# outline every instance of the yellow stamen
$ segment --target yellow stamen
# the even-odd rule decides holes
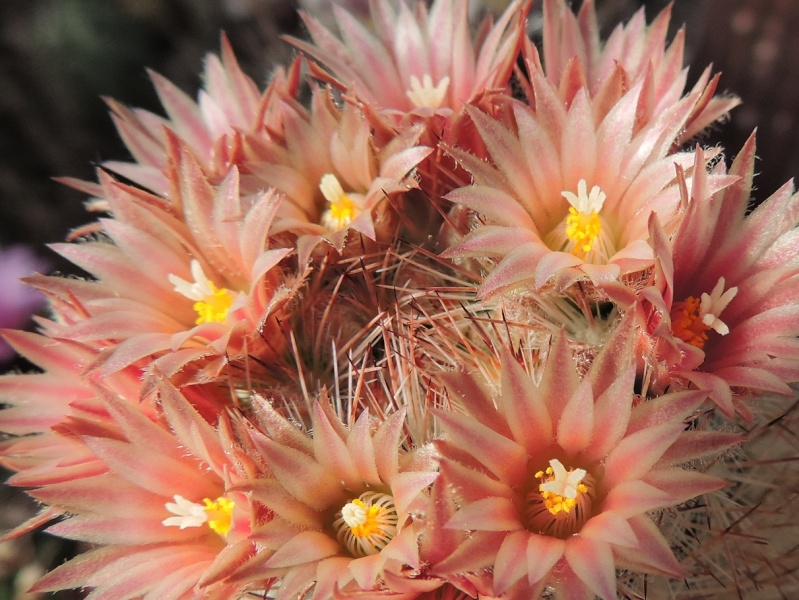
[[[725,291],[726,283],[725,278],[720,277],[710,294],[702,293],[700,299],[690,296],[685,300],[674,304],[671,311],[672,331],[674,336],[702,350],[708,338],[707,332],[711,329],[721,335],[729,334],[729,326],[720,318],[722,313],[737,294],[738,288],[733,286]]]
[[[587,493],[588,487],[581,482],[586,475],[586,471],[582,469],[573,469],[567,471],[559,460],[553,459],[545,471],[539,471],[535,474],[536,478],[541,480],[539,487],[539,492],[544,501],[546,509],[553,515],[570,512],[578,502],[579,495]]]
[[[582,213],[573,207],[569,207],[569,215],[566,219],[566,236],[575,243],[571,252],[576,256],[584,259],[591,250],[595,240],[599,235],[601,231],[601,221],[597,212],[592,212],[588,214]]]
[[[323,195],[329,204],[329,209],[322,214],[322,224],[332,231],[337,231],[346,227],[358,216],[359,208],[344,191],[339,181],[335,175],[328,173],[323,176],[320,181],[319,187]]]
[[[193,259],[190,266],[190,270],[194,281],[190,282],[170,273],[168,277],[169,282],[174,286],[174,290],[183,296],[194,301],[193,308],[198,315],[195,324],[200,324],[213,322],[222,323],[226,321],[228,313],[236,298],[235,293],[227,288],[219,288],[207,277],[198,261]]]
[[[569,215],[566,219],[565,234],[573,242],[571,251],[574,255],[584,259],[592,249],[595,241],[600,235],[602,231],[602,222],[599,215],[607,195],[597,186],[593,186],[589,194],[587,187],[587,182],[582,178],[578,183],[578,194],[567,191],[562,192],[562,196],[570,203]]]
[[[361,557],[379,553],[397,533],[398,516],[392,496],[377,492],[365,492],[358,497],[352,500],[343,506],[334,524],[339,542],[347,548],[354,557]]]
[[[674,336],[695,347],[702,349],[708,339],[707,332],[711,328],[703,322],[700,313],[700,300],[690,295],[686,300],[674,304],[671,311],[672,329]]]
[[[613,232],[601,215],[601,213],[607,195],[597,186],[593,186],[589,192],[586,180],[582,179],[577,183],[577,193],[565,191],[560,193],[569,204],[568,213],[552,231],[544,237],[544,241],[552,249],[556,251],[570,253],[589,264],[604,264],[616,253]]]
[[[203,300],[197,301],[193,304],[193,308],[198,314],[195,324],[211,323],[212,322],[221,323],[225,322],[229,310],[232,305],[235,298],[232,292],[225,288],[218,288],[211,282],[209,282],[212,292],[211,294],[206,296]]]
[[[208,519],[207,523],[210,528],[221,536],[226,536],[232,525],[232,513],[235,506],[235,502],[224,497],[218,497],[215,501],[211,501],[208,497],[203,499],[205,511]]]

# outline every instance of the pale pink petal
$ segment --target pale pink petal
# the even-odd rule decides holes
[[[664,537],[657,527],[647,515],[631,518],[629,522],[638,540],[638,547],[634,549],[619,547],[615,550],[621,564],[628,567],[641,571],[657,573],[678,579],[683,577],[683,571]]]
[[[317,402],[313,408],[313,432],[314,454],[321,468],[334,478],[341,481],[347,489],[356,489],[364,483],[344,440],[332,427],[326,415],[321,409],[321,403]]]
[[[566,546],[566,541],[560,539],[542,535],[529,535],[526,551],[527,571],[528,581],[531,586],[543,580],[551,569],[563,556]]]
[[[658,486],[654,483],[647,483],[652,475],[656,476],[662,471],[654,471],[646,475],[646,482],[639,480],[632,480],[626,481],[614,487],[609,492],[602,504],[602,510],[612,512],[625,519],[659,508],[668,506],[680,502],[674,494],[675,490],[667,485]],[[680,473],[687,472],[681,469],[677,469]]]
[[[520,521],[517,508],[509,499],[501,497],[489,497],[471,503],[459,509],[448,522],[445,527],[449,529],[460,529],[476,531],[515,531],[523,527]]]
[[[559,446],[570,456],[575,455],[588,447],[594,435],[594,399],[590,380],[586,379],[580,384],[564,407],[558,422],[556,439]]]
[[[605,466],[604,484],[612,487],[628,480],[638,478],[648,472],[651,468],[675,442],[683,432],[685,426],[681,423],[667,423],[637,432],[624,438],[608,457]]]
[[[318,510],[325,510],[332,505],[344,501],[344,490],[338,479],[315,460],[304,453],[289,447],[284,446],[266,438],[259,438],[254,440],[257,446],[277,478],[287,491],[300,501]]]
[[[604,600],[614,600],[616,596],[616,587],[615,564],[610,544],[577,536],[568,540],[564,553],[564,557],[571,568],[584,584]]]
[[[265,564],[264,568],[284,568],[314,562],[341,553],[342,549],[338,542],[329,536],[319,531],[303,531],[295,536],[289,541],[280,547]]]
[[[502,594],[510,587],[526,575],[528,570],[526,554],[530,533],[524,530],[511,532],[505,539],[497,554],[494,570],[494,585],[496,594]]]
[[[641,484],[645,482],[667,493],[672,499],[672,503],[680,503],[704,494],[730,486],[730,481],[723,478],[676,467],[654,470],[643,477],[643,481],[637,483]]]
[[[391,479],[391,488],[397,510],[401,513],[406,512],[412,502],[420,493],[431,485],[438,475],[437,473],[413,472],[407,472],[405,473],[399,473]]]
[[[509,352],[503,350],[501,380],[502,384],[501,405],[514,438],[528,450],[531,454],[552,439],[553,427],[552,421],[544,399],[530,377]]]
[[[626,519],[616,512],[605,510],[605,511],[593,517],[586,522],[580,530],[579,535],[592,540],[609,543],[615,546],[638,547],[637,539],[632,529]]]
[[[444,427],[446,432],[445,439],[464,450],[476,458],[498,477],[505,481],[524,481],[527,464],[527,454],[524,447],[478,422],[474,418],[453,412],[435,411],[436,416]]]

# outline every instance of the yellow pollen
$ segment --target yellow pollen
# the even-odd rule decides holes
[[[212,294],[205,296],[203,300],[197,301],[193,304],[193,309],[197,312],[198,316],[195,322],[196,325],[213,322],[220,323],[225,322],[229,310],[234,300],[234,296],[231,291],[225,288],[217,288],[213,283],[208,282],[212,290]]]
[[[601,231],[601,221],[597,212],[593,212],[586,214],[579,211],[573,207],[569,207],[569,215],[566,219],[566,234],[569,239],[575,242],[572,253],[579,258],[585,258],[587,254],[591,251],[594,241],[599,235]]]
[[[344,191],[339,181],[335,175],[328,173],[323,176],[320,181],[319,187],[323,195],[328,202],[329,206],[328,210],[322,215],[322,224],[332,231],[337,231],[349,226],[352,221],[358,216],[359,208]]]
[[[235,502],[222,496],[213,501],[207,498],[203,499],[204,505],[204,510],[207,516],[207,523],[210,528],[218,534],[224,537],[230,531],[232,524],[232,512],[235,506]]]
[[[671,310],[672,328],[674,336],[693,346],[702,349],[708,338],[707,331],[712,328],[703,322],[700,313],[700,300],[690,295],[685,301],[681,302],[675,303]]]
[[[539,487],[539,492],[544,501],[545,508],[552,514],[556,516],[562,513],[568,514],[576,506],[580,494],[588,493],[588,487],[581,482],[587,472],[581,469],[574,469],[567,471],[557,459],[553,459],[545,471],[538,471],[534,476],[542,481]]]
[[[236,298],[236,293],[226,288],[219,288],[207,277],[198,261],[194,258],[191,262],[190,269],[193,281],[187,281],[173,274],[168,275],[168,280],[174,287],[175,292],[186,298],[194,300],[193,308],[198,316],[194,324],[212,323],[223,323],[227,319],[227,315]]]
[[[331,203],[330,209],[331,213],[331,217],[335,222],[340,223],[342,227],[349,224],[353,220],[356,207],[346,194],[343,194],[335,203]]]

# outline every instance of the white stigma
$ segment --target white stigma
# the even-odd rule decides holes
[[[726,283],[724,277],[721,277],[709,296],[707,293],[702,293],[700,303],[699,313],[704,324],[714,330],[721,335],[726,335],[730,332],[728,326],[719,318],[722,312],[737,294],[738,288],[734,287],[724,290]]]
[[[206,523],[209,518],[205,509],[202,505],[192,502],[179,495],[174,495],[175,503],[165,503],[165,509],[176,516],[170,517],[162,521],[163,526],[177,526],[181,529],[192,527],[200,527]]]
[[[580,213],[587,215],[593,213],[600,213],[607,195],[595,184],[589,194],[587,191],[587,182],[582,178],[578,183],[577,188],[578,192],[576,195],[570,191],[564,191],[560,193],[569,203],[573,207]]]
[[[213,296],[215,291],[210,280],[206,276],[200,264],[196,259],[192,259],[190,266],[191,274],[194,280],[193,282],[187,281],[173,274],[168,275],[169,282],[174,286],[174,290],[185,297],[195,301],[203,301],[209,296]]]
[[[319,187],[324,197],[331,205],[341,201],[342,197],[346,195],[341,184],[335,175],[327,172],[320,180]]]
[[[573,499],[577,498],[578,491],[577,486],[580,484],[587,473],[584,469],[575,469],[569,472],[558,459],[553,459],[548,462],[553,470],[552,479],[540,485],[540,490],[553,493],[565,498]]]
[[[342,518],[347,525],[352,528],[365,524],[367,520],[367,507],[350,502],[343,507],[341,512]]]
[[[408,97],[416,107],[421,108],[425,107],[434,109],[439,107],[442,103],[446,95],[450,81],[448,76],[443,77],[434,87],[432,77],[428,74],[424,74],[421,83],[415,75],[410,76],[410,88],[406,93]]]

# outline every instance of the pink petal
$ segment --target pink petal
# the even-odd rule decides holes
[[[391,480],[391,490],[394,497],[396,507],[399,513],[405,513],[413,500],[417,498],[421,492],[427,488],[436,480],[438,473],[416,472],[406,472],[395,475]]]
[[[339,480],[330,473],[326,468],[311,457],[300,451],[279,444],[267,438],[259,438],[254,440],[257,446],[277,478],[286,490],[298,500],[318,510],[324,510],[344,501],[345,495],[343,488]]]
[[[583,454],[587,460],[599,460],[605,457],[618,443],[623,437],[627,429],[630,410],[633,400],[633,388],[636,375],[636,369],[633,365],[624,370],[617,372],[617,377],[595,402],[594,408],[593,438]]]
[[[585,178],[589,186],[594,184],[593,177],[596,168],[597,152],[597,142],[592,109],[587,90],[583,89],[576,94],[569,111],[563,133],[560,151],[563,188],[567,190],[575,190],[579,181]]]
[[[478,571],[487,568],[495,563],[496,556],[503,541],[508,534],[504,531],[496,532],[477,532],[470,537],[467,537],[457,545],[452,553],[434,566],[434,573],[439,574],[455,574]]]
[[[383,482],[388,482],[395,476],[399,469],[399,457],[400,439],[405,423],[405,409],[400,409],[385,419],[373,436],[373,441],[377,470]]]
[[[553,336],[552,346],[538,388],[539,394],[546,399],[551,417],[554,422],[558,422],[565,407],[577,391],[580,382],[569,347],[565,331],[562,330]]]
[[[707,393],[703,391],[685,391],[672,393],[641,403],[633,410],[628,429],[629,434],[651,427],[668,423],[682,422],[693,414],[701,405],[707,397]]]
[[[485,466],[500,479],[507,482],[518,483],[523,482],[526,476],[527,456],[526,449],[514,441],[496,432],[469,416],[448,411],[441,411],[437,410],[433,412],[441,424],[445,439],[463,451],[471,455]]]
[[[549,571],[563,556],[566,546],[566,541],[548,536],[532,534],[528,538],[526,554],[528,582],[532,586],[544,579]]]
[[[377,470],[375,450],[370,432],[369,412],[365,409],[356,421],[346,441],[347,448],[357,469],[362,482],[376,486],[383,485]]]
[[[495,406],[491,394],[482,380],[464,371],[458,371],[453,373],[442,373],[439,378],[446,388],[450,396],[450,401],[454,406],[464,409],[479,421],[497,432],[504,435],[510,433],[508,425]]]
[[[303,531],[279,548],[264,566],[266,568],[285,568],[312,562],[316,562],[328,557],[341,553],[342,549],[338,542],[329,536],[319,531]]]
[[[672,464],[682,463],[699,458],[717,455],[735,445],[742,443],[746,437],[740,434],[703,431],[687,431],[663,454],[662,459],[665,463]]]
[[[580,530],[579,535],[589,539],[602,542],[606,542],[615,546],[637,547],[638,543],[635,534],[625,518],[615,512],[605,511],[588,520]]]
[[[510,587],[527,574],[526,550],[528,545],[528,538],[532,535],[527,531],[521,530],[513,532],[506,536],[497,554],[494,570],[494,592],[500,596]]]
[[[334,478],[343,482],[344,487],[352,490],[357,489],[363,485],[363,481],[355,465],[345,442],[332,427],[325,413],[321,410],[320,403],[316,402],[313,407],[313,430],[314,454],[319,464],[323,468]]]
[[[564,557],[571,568],[583,583],[604,600],[614,600],[616,596],[616,585],[615,564],[610,544],[605,542],[597,541],[577,536],[569,539],[564,552]]]
[[[585,449],[591,442],[594,431],[594,400],[590,381],[586,378],[578,387],[564,408],[558,423],[557,436],[557,444],[568,454],[573,456]]]
[[[510,499],[502,497],[489,497],[471,503],[458,510],[445,526],[448,529],[460,529],[476,531],[516,531],[523,527],[519,519],[518,509]]]
[[[672,494],[670,489],[658,487],[655,483],[650,484],[640,480],[630,480],[622,483],[611,489],[602,504],[602,511],[611,511],[626,519],[655,509],[672,505],[682,501],[677,499]],[[655,471],[647,475],[647,481],[649,481],[649,476],[661,472]]]
[[[644,477],[645,482],[666,493],[671,497],[673,504],[681,503],[698,496],[730,486],[731,482],[719,477],[677,467],[653,470]]]
[[[507,423],[515,439],[520,443],[531,453],[541,447],[549,444],[552,437],[552,421],[544,399],[530,377],[517,361],[513,355],[503,348],[501,378],[502,392],[500,400]]]
[[[636,570],[661,574],[679,579],[683,577],[683,571],[665,539],[657,527],[647,515],[631,518],[629,522],[638,540],[638,547],[634,549],[619,547],[615,549],[622,565]]]
[[[627,480],[639,478],[649,471],[652,467],[674,443],[683,432],[685,426],[681,423],[669,423],[643,430],[624,438],[609,456],[606,462],[606,468],[604,482],[611,488]]]

